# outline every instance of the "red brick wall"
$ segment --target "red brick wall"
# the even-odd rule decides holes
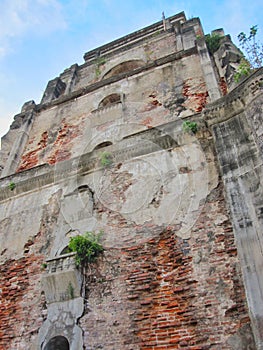
[[[228,219],[216,225],[216,217],[227,214],[221,185],[212,192],[198,220],[192,230],[191,239],[182,239],[176,235],[176,227],[162,230],[158,239],[151,239],[147,243],[121,250],[106,251],[105,257],[101,259],[98,266],[88,270],[86,288],[87,307],[86,313],[80,322],[84,332],[85,343],[88,348],[119,349],[141,349],[145,350],[178,349],[233,349],[227,342],[236,333],[239,337],[250,323],[245,302],[245,298],[231,224]],[[250,339],[251,347],[254,341]]]
[[[43,206],[43,210],[40,231],[27,241],[24,246],[23,255],[21,258],[7,260],[2,264],[0,264],[0,350],[14,350],[37,349],[37,340],[38,332],[47,314],[45,297],[41,291],[41,279],[43,272],[43,264],[49,255],[50,243],[50,235],[54,228],[58,214],[58,199],[55,194],[47,205]],[[21,231],[16,234],[24,234]],[[0,252],[4,255],[5,251]],[[14,240],[16,238],[14,233]]]
[[[10,349],[14,350],[27,349],[28,344],[32,344],[32,339],[36,337],[39,329],[43,321],[41,314],[42,306],[40,283],[41,265],[44,257],[40,256],[29,255],[17,260],[10,260],[5,262],[5,264],[0,265],[0,284],[1,288],[0,297],[0,350]]]

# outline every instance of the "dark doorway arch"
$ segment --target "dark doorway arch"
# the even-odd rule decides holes
[[[49,341],[44,348],[44,350],[70,350],[69,343],[67,339],[63,336],[56,336],[49,340]]]

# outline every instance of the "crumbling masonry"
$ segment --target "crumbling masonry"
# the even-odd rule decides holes
[[[25,103],[20,114],[16,115],[8,133],[2,139],[0,193],[0,350],[65,350],[96,349],[113,350],[213,349],[222,350],[263,349],[263,285],[262,226],[263,214],[262,165],[263,145],[262,100],[262,68],[237,85],[232,78],[242,55],[222,30],[216,32],[221,36],[219,50],[209,54],[199,19],[186,20],[183,12],[84,54],[83,65],[75,64],[49,82],[40,104],[32,101]],[[84,269],[76,268],[73,253],[65,253],[70,237],[87,232],[102,232],[103,255]],[[105,151],[111,156],[112,164],[106,167],[100,162]],[[197,126],[197,133],[186,129],[186,120]]]

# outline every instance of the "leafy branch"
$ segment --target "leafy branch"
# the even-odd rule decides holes
[[[250,31],[248,36],[243,32],[241,32],[238,36],[239,43],[242,48],[246,53],[249,62],[251,66],[251,68],[258,68],[262,66],[263,60],[263,45],[257,41],[256,35],[257,35],[258,30],[257,25],[255,25],[250,28]]]
[[[244,58],[242,58],[235,74],[234,75],[234,81],[237,83],[244,77],[248,76],[251,72],[251,66],[249,62],[249,61]]]

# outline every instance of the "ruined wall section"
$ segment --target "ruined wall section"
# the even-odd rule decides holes
[[[186,117],[201,111],[207,102],[208,94],[197,55],[191,55],[178,61],[172,62],[131,77],[103,87],[95,91],[78,98],[39,112],[32,127],[28,142],[22,156],[17,171],[25,170],[44,163],[52,164],[78,156],[91,151],[100,143],[109,141],[115,144],[119,142],[127,135],[163,124],[176,119]],[[98,108],[101,101],[106,97],[113,94],[119,94],[121,98],[120,102],[102,108]]]
[[[181,46],[176,43],[177,39],[174,32],[174,26],[179,25],[187,20],[183,12],[166,20],[167,26],[162,21],[107,44],[85,53],[84,58],[85,62],[82,66],[73,65],[57,77],[49,82],[42,99],[41,104],[50,102],[60,97],[79,90],[99,81],[105,78],[105,75],[112,69],[125,62],[139,62],[137,68],[181,50]],[[184,49],[195,46],[194,41],[192,36],[190,45],[189,42]]]
[[[1,253],[0,266],[1,273],[0,274],[1,287],[0,296],[1,301],[0,308],[0,349],[16,349],[18,350],[27,349],[34,350],[38,348],[38,333],[39,329],[46,317],[46,306],[45,297],[41,291],[41,277],[43,273],[43,265],[49,252],[52,241],[52,232],[57,219],[60,191],[55,187],[52,192],[45,190],[28,193],[21,196],[14,196],[5,201],[1,201],[0,238]]]
[[[227,196],[230,207],[235,234],[246,290],[249,308],[251,314],[257,348],[263,349],[263,324],[262,293],[263,289],[262,280],[262,261],[263,255],[262,226],[262,211],[263,205],[262,198],[262,177],[263,173],[262,160],[262,71],[262,67],[224,99],[207,109],[208,124],[212,125],[219,162],[224,181]]]
[[[207,204],[209,211],[205,208],[192,232],[191,239],[182,239],[176,235],[177,227],[161,230],[158,226],[150,229],[159,233],[155,239],[147,240],[142,244],[120,250],[113,249],[105,251],[105,257],[87,273],[87,307],[85,315],[80,322],[84,332],[85,344],[91,349],[101,348],[108,349],[116,348],[121,349],[177,349],[181,348],[196,349],[212,348],[217,349],[240,349],[255,348],[246,309],[243,303],[245,296],[237,261],[231,225],[226,221],[222,224],[217,223],[216,231],[207,225],[210,216],[224,216],[225,212],[215,202],[215,197],[223,201],[220,187],[213,193],[214,199]]]
[[[212,71],[207,68],[211,64],[205,45],[200,52],[196,45],[196,35],[203,35],[202,26],[197,18],[186,22],[182,14],[166,20],[168,26],[158,23],[143,30],[132,34],[127,37],[127,42],[121,39],[85,54],[86,63],[82,66],[74,65],[67,69],[58,77],[49,82],[40,105],[34,107],[34,120],[32,124],[32,130],[25,133],[26,137],[15,149],[10,145],[9,136],[5,138],[10,146],[4,144],[3,163],[7,159],[6,168],[1,175],[6,176],[16,171],[23,171],[44,163],[53,164],[75,157],[92,150],[96,139],[98,143],[119,141],[128,134],[128,129],[132,133],[156,126],[178,118],[183,118],[201,111],[207,103],[220,95],[219,90]],[[108,96],[115,94],[119,95],[118,105],[113,103],[105,108],[100,108],[100,102]],[[114,137],[115,133],[107,130],[113,130],[116,125],[130,123],[125,133]],[[23,125],[17,133],[23,132]]]
[[[91,349],[98,348],[110,349],[114,346],[124,349],[154,349],[186,347],[190,349],[212,347],[216,349],[246,349],[248,345],[254,348],[246,307],[243,303],[244,293],[231,224],[230,224],[222,191],[222,185],[218,179],[215,167],[210,135],[204,132],[200,141],[206,156],[208,176],[206,183],[202,165],[202,157],[197,148],[193,149],[185,136],[182,148],[173,149],[172,154],[176,163],[169,159],[170,168],[162,174],[161,184],[155,183],[155,196],[150,188],[154,174],[151,170],[151,165],[155,169],[153,155],[140,160],[148,163],[147,170],[134,164],[129,173],[136,171],[137,182],[142,182],[141,189],[131,176],[120,177],[120,171],[129,165],[123,166],[108,171],[96,209],[102,218],[105,214],[109,219],[107,230],[109,239],[115,239],[118,249],[108,249],[98,266],[93,266],[87,273],[87,290],[88,302],[85,316],[81,320],[85,342]],[[126,202],[129,202],[129,208],[138,210],[127,213]],[[106,338],[100,332],[101,326],[107,334]],[[169,227],[160,225],[163,221],[169,223]],[[131,193],[137,199],[133,202],[130,197]],[[160,169],[165,169],[165,164],[161,163]],[[158,158],[159,165],[162,158],[159,153]],[[172,181],[177,172],[176,183]],[[171,168],[173,163],[177,170]],[[144,203],[137,207],[143,199]],[[194,199],[189,193],[194,193]],[[169,201],[171,193],[173,200]],[[110,242],[106,240],[107,247]]]
[[[81,66],[78,71],[78,78],[73,91],[75,91],[95,82],[104,79],[104,76],[113,69],[124,62],[129,62],[131,61],[138,62],[138,68],[143,66],[149,63],[173,53],[176,52],[176,38],[174,32],[170,33],[162,32],[162,34],[158,33],[156,34],[156,38],[142,42],[131,49],[126,49],[114,55],[110,54],[102,56],[98,56],[95,60],[88,64]]]
[[[228,35],[225,36],[223,32],[220,41],[220,46],[218,50],[212,54],[216,65],[220,81],[221,88],[224,96],[228,91],[230,91],[238,85],[234,78],[235,74],[236,73],[241,60],[243,58],[243,54],[233,43],[230,36]],[[212,34],[213,36],[213,31]]]
[[[93,163],[93,168],[87,167],[84,156],[77,169],[75,160],[62,162],[56,167],[37,167],[11,176],[17,187],[12,191],[7,187],[9,179],[3,179],[1,192],[3,213],[1,220],[1,244],[1,267],[6,288],[1,292],[5,312],[1,313],[2,331],[5,330],[7,316],[16,327],[1,340],[6,349],[24,349],[26,344],[45,344],[56,335],[56,329],[73,344],[74,333],[69,326],[64,331],[60,321],[70,320],[70,303],[62,299],[68,287],[65,283],[61,301],[49,305],[46,312],[47,294],[42,295],[40,282],[46,275],[46,271],[41,271],[41,265],[44,259],[58,257],[67,245],[71,236],[88,231],[103,231],[102,242],[105,252],[98,262],[87,269],[85,291],[82,295],[85,312],[77,323],[84,333],[83,342],[87,348],[154,349],[184,347],[191,349],[211,347],[218,349],[246,349],[247,344],[253,345],[232,229],[227,212],[213,149],[211,134],[205,127],[202,120],[198,119],[199,131],[196,136],[183,132],[181,121],[169,123],[158,129],[150,129],[125,139],[122,145],[122,151],[111,146],[114,163],[110,168],[102,168],[98,156]],[[12,273],[16,274],[13,285],[9,286],[6,279]],[[64,302],[69,308],[63,315],[58,313]],[[24,290],[12,292],[13,288],[18,288],[17,280]],[[33,325],[33,320],[28,316],[29,312],[39,321]],[[15,314],[11,308],[12,303],[16,303]],[[27,266],[20,273],[22,262]],[[36,209],[29,211],[32,204]]]
[[[262,82],[258,73],[230,95],[223,98],[200,114],[217,89],[204,40],[195,43],[195,36],[200,34],[198,20],[180,25],[181,14],[166,33],[147,36],[158,54],[162,52],[159,36],[163,39],[169,53],[173,30],[176,34],[175,52],[156,59],[151,58],[141,67],[129,63],[130,70],[126,72],[117,69],[125,57],[125,46],[122,39],[113,46],[110,60],[99,65],[100,73],[94,83],[73,92],[80,70],[95,64],[96,52],[86,55],[86,62],[82,68],[74,66],[50,83],[41,105],[33,106],[31,129],[21,140],[23,147],[14,147],[9,158],[10,165],[0,182],[1,215],[0,220],[0,258],[1,280],[0,345],[6,349],[44,348],[55,336],[64,336],[73,350],[77,350],[83,342],[86,348],[123,349],[163,349],[186,348],[194,350],[207,348],[232,350],[255,349],[250,323],[250,315],[258,349],[262,347],[262,315],[260,307],[261,273],[262,166],[261,94]],[[86,231],[103,232],[102,243],[105,251],[96,264],[90,265],[84,273],[86,283],[72,299],[65,279],[61,278],[67,257],[61,256],[71,238]],[[231,224],[214,149],[214,141],[235,229]],[[197,122],[198,130],[196,134],[184,132],[182,125],[184,120]],[[100,157],[103,151],[111,152],[112,165],[104,168]],[[247,308],[240,268],[240,260],[248,299],[249,313]],[[43,288],[43,281],[55,281],[59,287]],[[16,172],[12,170],[13,160],[22,156]],[[142,61],[146,51],[140,46],[138,61]],[[131,52],[138,43],[129,42]],[[88,69],[81,79],[89,79]],[[48,258],[48,267],[40,266]],[[68,273],[75,276],[74,268]]]
[[[36,105],[35,105],[34,101],[29,101],[24,104],[19,115],[16,115],[8,133],[2,138],[3,146],[0,153],[2,166],[0,163],[1,172],[1,176],[4,177],[15,172],[17,168],[24,150],[28,141],[34,119],[36,115],[35,110]]]

